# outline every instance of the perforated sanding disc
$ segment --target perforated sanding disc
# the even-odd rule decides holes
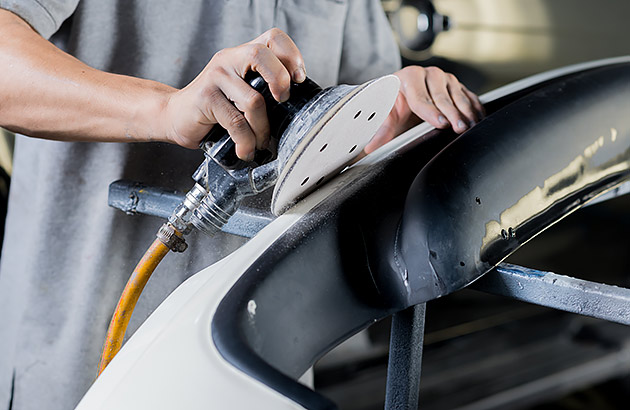
[[[281,171],[273,192],[272,203],[272,212],[277,215],[282,213],[296,202],[318,187],[328,179],[334,176],[358,155],[372,138],[389,113],[396,99],[400,83],[396,76],[389,75],[358,86],[340,86],[331,88],[329,93],[306,108],[305,118],[293,122],[287,132],[292,136],[283,142],[279,152],[281,163]]]

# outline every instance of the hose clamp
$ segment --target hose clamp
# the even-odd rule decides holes
[[[181,237],[173,226],[169,223],[164,223],[160,228],[156,235],[158,239],[172,251],[175,252],[184,252],[188,246],[183,237]]]

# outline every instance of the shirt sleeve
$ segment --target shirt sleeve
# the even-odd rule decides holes
[[[79,0],[0,0],[0,8],[10,11],[22,18],[45,39],[49,39],[60,27],[63,22],[74,12],[77,7]]]
[[[349,5],[344,33],[339,79],[340,83],[358,84],[397,71],[401,66],[401,59],[399,50],[389,23],[379,0],[347,0]]]

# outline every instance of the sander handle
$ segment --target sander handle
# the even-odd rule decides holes
[[[291,83],[290,96],[288,101],[281,103],[275,100],[262,76],[255,71],[248,71],[244,77],[246,82],[263,96],[269,121],[271,137],[279,139],[290,122],[305,104],[322,91],[321,87],[307,77],[302,83]],[[200,147],[206,154],[226,169],[238,169],[246,167],[249,163],[238,158],[235,149],[235,144],[225,129],[216,123],[202,141]],[[257,150],[252,163],[261,165],[271,160],[275,154],[268,150]]]
[[[234,142],[226,129],[217,124],[215,124],[205,137],[201,140],[200,148],[226,169],[232,169],[241,168],[247,163],[237,157]],[[245,76],[244,79],[250,86],[264,96],[267,105],[269,96],[273,100],[267,84],[259,73],[248,71]],[[257,151],[253,162],[264,160],[263,156],[266,157],[270,154]]]

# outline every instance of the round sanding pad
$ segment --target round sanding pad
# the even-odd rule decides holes
[[[315,101],[310,107],[306,107],[305,120],[295,122],[289,130],[288,141],[282,142],[280,147],[281,171],[274,189],[271,207],[274,214],[279,215],[295,203],[340,171],[361,152],[387,117],[396,99],[400,83],[396,76],[388,75],[358,86],[340,86],[332,88],[328,97],[324,96],[321,101]],[[335,100],[329,107],[324,100],[332,95]],[[334,93],[341,94],[342,98],[335,98]],[[315,111],[325,109],[321,114]]]

